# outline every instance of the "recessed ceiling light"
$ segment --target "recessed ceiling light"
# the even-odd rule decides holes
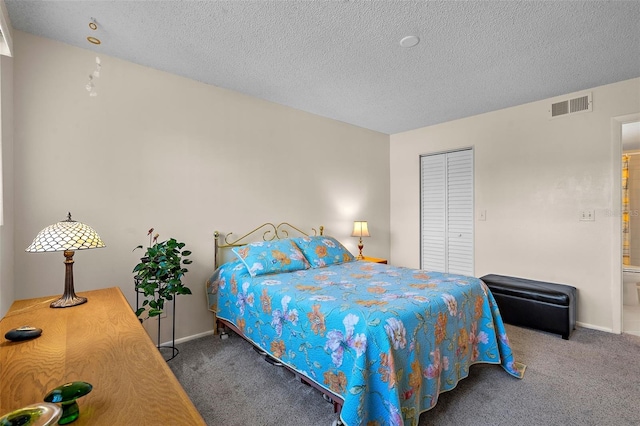
[[[419,42],[420,41],[419,37],[415,36],[411,35],[413,36],[407,36],[401,39],[400,42],[400,46],[406,48],[408,48],[416,46]]]

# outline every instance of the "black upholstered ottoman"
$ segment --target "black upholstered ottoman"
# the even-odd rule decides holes
[[[528,327],[561,335],[563,339],[568,340],[571,333],[575,328],[577,308],[577,288],[568,285],[537,281],[514,277],[492,274],[480,278],[489,288],[497,303],[504,322],[509,324]]]

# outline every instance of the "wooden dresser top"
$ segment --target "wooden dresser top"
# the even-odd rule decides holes
[[[74,381],[84,381],[94,385],[91,393],[79,399],[80,416],[74,425],[171,425],[204,425],[205,423],[140,323],[118,287],[78,293],[88,299],[87,303],[73,307],[53,309],[48,306],[57,296],[15,301],[0,324],[0,416],[30,404],[41,402],[46,393],[57,386]],[[43,329],[42,335],[36,339],[19,342],[9,342],[3,337],[8,330],[26,325]]]

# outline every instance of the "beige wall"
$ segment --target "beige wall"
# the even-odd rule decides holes
[[[620,269],[621,259],[611,254],[619,251],[620,238],[612,232],[619,226],[620,196],[620,147],[612,144],[612,118],[640,112],[640,78],[592,89],[594,111],[549,120],[548,113],[551,102],[561,99],[545,100],[403,133],[392,135],[390,148],[391,186],[391,261],[396,264],[419,268],[419,155],[465,147],[473,147],[475,158],[475,276],[493,273],[571,284],[579,289],[578,321],[585,325],[606,330],[615,330],[620,308]],[[579,212],[585,209],[596,210],[595,222],[578,221]],[[477,221],[480,210],[486,210],[486,221]]]
[[[41,228],[63,218],[68,210],[102,234],[108,248],[76,253],[75,275],[77,291],[118,285],[133,305],[132,269],[140,255],[131,248],[146,242],[146,230],[153,225],[162,236],[182,239],[195,254],[186,281],[195,295],[178,299],[177,337],[193,336],[211,329],[211,316],[206,309],[203,283],[212,271],[213,246],[211,236],[214,230],[241,232],[263,222],[285,220],[308,227],[322,225],[355,253],[355,240],[349,236],[353,219],[367,219],[373,236],[365,240],[365,254],[389,258],[394,264],[419,267],[419,155],[472,146],[475,154],[475,209],[487,211],[487,220],[475,223],[475,274],[499,273],[572,284],[579,288],[579,321],[584,325],[607,330],[615,329],[618,260],[614,257],[620,241],[611,236],[619,221],[619,182],[614,165],[621,149],[612,145],[612,118],[640,112],[640,78],[593,89],[594,112],[549,120],[546,115],[552,99],[388,136],[101,55],[104,70],[96,85],[99,96],[91,99],[84,88],[95,61],[94,53],[16,31],[14,67],[15,159],[15,298],[60,294],[64,283],[61,253],[27,254],[23,250]],[[584,209],[596,210],[596,222],[579,222],[577,213]],[[7,291],[3,286],[0,305],[5,305]],[[9,264],[3,252],[2,265]]]
[[[13,59],[6,56],[0,56],[0,125],[2,173],[2,194],[3,224],[0,228],[0,317],[4,315],[15,299],[14,283],[14,229],[13,200],[14,196],[13,161]]]
[[[387,257],[389,253],[389,136],[331,120],[102,55],[102,73],[96,83],[97,97],[90,97],[84,87],[95,64],[94,53],[17,31],[14,35],[15,67],[15,285],[16,299],[59,294],[63,291],[63,253],[30,254],[23,251],[41,228],[64,218],[67,212],[96,229],[108,246],[104,249],[76,252],[74,269],[76,291],[119,285],[131,303],[135,303],[131,270],[142,254],[133,247],[147,243],[146,231],[154,226],[163,238],[174,237],[185,242],[194,255],[185,282],[195,294],[177,298],[177,338],[195,335],[212,330],[212,316],[207,310],[204,282],[213,271],[213,231],[242,233],[266,221],[287,221],[305,228],[324,225],[328,233],[340,239],[352,252],[357,251],[355,238],[350,237],[353,219],[367,219],[373,236],[366,241],[365,252],[372,256]]]

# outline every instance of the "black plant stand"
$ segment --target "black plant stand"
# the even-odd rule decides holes
[[[161,315],[157,316],[158,321],[157,338],[157,347],[165,360],[167,362],[175,358],[179,354],[179,350],[175,346],[175,322],[176,312],[175,308],[176,296],[175,293],[172,298],[173,305],[172,324],[172,338],[171,345],[166,344],[162,345],[160,344],[161,334]],[[139,297],[142,292],[143,295],[143,292],[138,290],[138,279],[134,278],[135,282],[136,300],[136,312],[139,308]],[[166,355],[167,349],[170,350],[170,354]],[[142,323],[143,319],[140,319],[141,324]]]

